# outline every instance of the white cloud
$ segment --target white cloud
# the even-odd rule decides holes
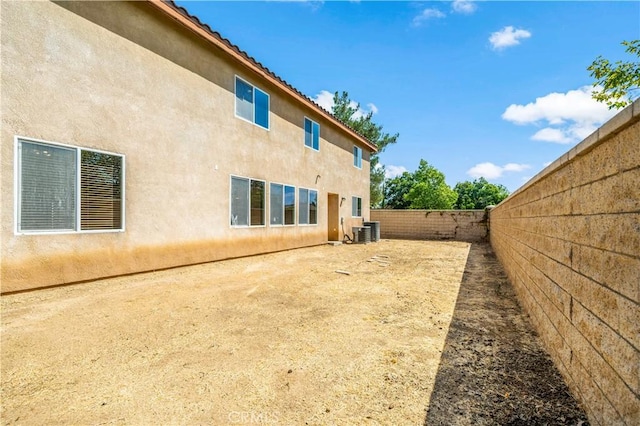
[[[334,104],[333,97],[335,95],[325,90],[323,90],[312,99],[321,107],[330,113]]]
[[[571,90],[566,93],[559,93],[555,92],[538,98],[533,102],[526,105],[520,105],[512,104],[505,111],[502,116],[503,119],[519,124],[528,124],[537,122],[541,120],[545,120],[552,124],[562,124],[566,121],[587,122],[594,122],[606,120],[616,111],[611,112],[605,104],[595,101],[591,96],[593,89],[591,86],[584,86],[576,90]]]
[[[511,104],[502,115],[503,119],[519,125],[536,124],[542,124],[547,126],[538,131],[532,136],[533,140],[561,143],[574,143],[587,137],[600,125],[614,115],[617,111],[609,110],[606,104],[595,101],[591,96],[594,87],[585,86],[575,90],[571,90],[565,93],[551,93],[545,96],[537,98],[534,102],[524,105]]]
[[[385,178],[390,179],[388,178],[393,178],[402,174],[408,171],[404,166],[386,165],[385,168]]]
[[[554,128],[547,127],[536,132],[531,138],[533,140],[545,141],[559,143],[563,144],[572,142],[572,139],[567,136],[563,130]]]
[[[489,162],[477,164],[467,171],[468,175],[474,178],[478,178],[483,177],[489,180],[495,179],[501,177],[506,172],[520,172],[528,169],[532,166],[525,164],[509,163],[503,166],[499,166]]]
[[[478,6],[472,1],[468,0],[454,0],[452,4],[452,8],[456,13],[469,14],[474,13]]]
[[[509,163],[502,167],[503,171],[515,172],[519,172],[530,168],[532,166],[525,164]]]
[[[531,37],[531,32],[523,29],[516,29],[512,26],[505,26],[502,30],[492,33],[489,40],[494,50],[501,50],[513,46],[520,44],[520,39],[525,39]]]
[[[417,27],[429,20],[443,18],[447,15],[435,8],[426,8],[418,15],[412,20],[412,25]]]
[[[330,113],[334,104],[333,98],[334,94],[322,89],[322,91],[316,95],[313,99],[318,105]],[[368,111],[362,108],[358,108],[358,103],[352,100],[349,105],[356,110],[352,118],[357,119],[363,117],[370,113],[376,114],[378,113],[378,109],[376,105],[372,103],[367,104]]]

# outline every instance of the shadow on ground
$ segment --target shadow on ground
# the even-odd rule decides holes
[[[508,425],[587,425],[587,418],[576,402],[550,358],[542,347],[533,328],[518,304],[514,291],[489,244],[483,243],[471,246],[461,285],[425,420],[425,425],[481,425],[485,424]]]

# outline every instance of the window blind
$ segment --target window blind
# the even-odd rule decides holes
[[[120,229],[122,226],[122,193],[121,189],[122,175],[122,157],[91,151],[81,150],[81,230]]]
[[[20,141],[20,186],[19,229],[27,231],[48,230],[75,230],[76,224],[76,150],[24,141]]]

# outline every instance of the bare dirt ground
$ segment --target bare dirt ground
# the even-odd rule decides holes
[[[586,416],[575,401],[552,361],[543,349],[533,329],[518,304],[514,291],[497,259],[488,244],[472,244],[440,364],[425,423],[429,425],[589,425]]]
[[[527,368],[564,386],[515,305],[516,326],[481,309],[475,317],[471,308],[462,309],[457,292],[470,296],[469,304],[482,303],[491,311],[491,299],[481,301],[481,292],[500,292],[506,300],[514,296],[501,280],[497,288],[488,277],[470,290],[468,278],[481,277],[486,253],[472,249],[467,263],[470,244],[455,242],[384,241],[375,244],[315,247],[5,296],[1,297],[1,418],[3,424],[295,424],[396,424],[499,424],[511,418],[516,425],[540,401],[500,386]],[[541,367],[520,362],[516,351],[523,342],[548,363]],[[501,400],[493,404],[487,402],[496,390],[513,406],[525,408],[515,411]],[[576,405],[564,389],[563,398],[543,407],[546,411],[559,401]],[[515,340],[496,336],[503,326]],[[456,379],[469,383],[468,389],[456,385]],[[540,400],[555,396],[547,391]]]

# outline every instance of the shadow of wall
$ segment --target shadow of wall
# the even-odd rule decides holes
[[[515,293],[503,269],[487,243],[476,243],[471,246],[452,319],[447,336],[425,420],[425,425],[476,424],[578,424],[586,419],[550,358],[542,347],[531,325],[519,306]]]

